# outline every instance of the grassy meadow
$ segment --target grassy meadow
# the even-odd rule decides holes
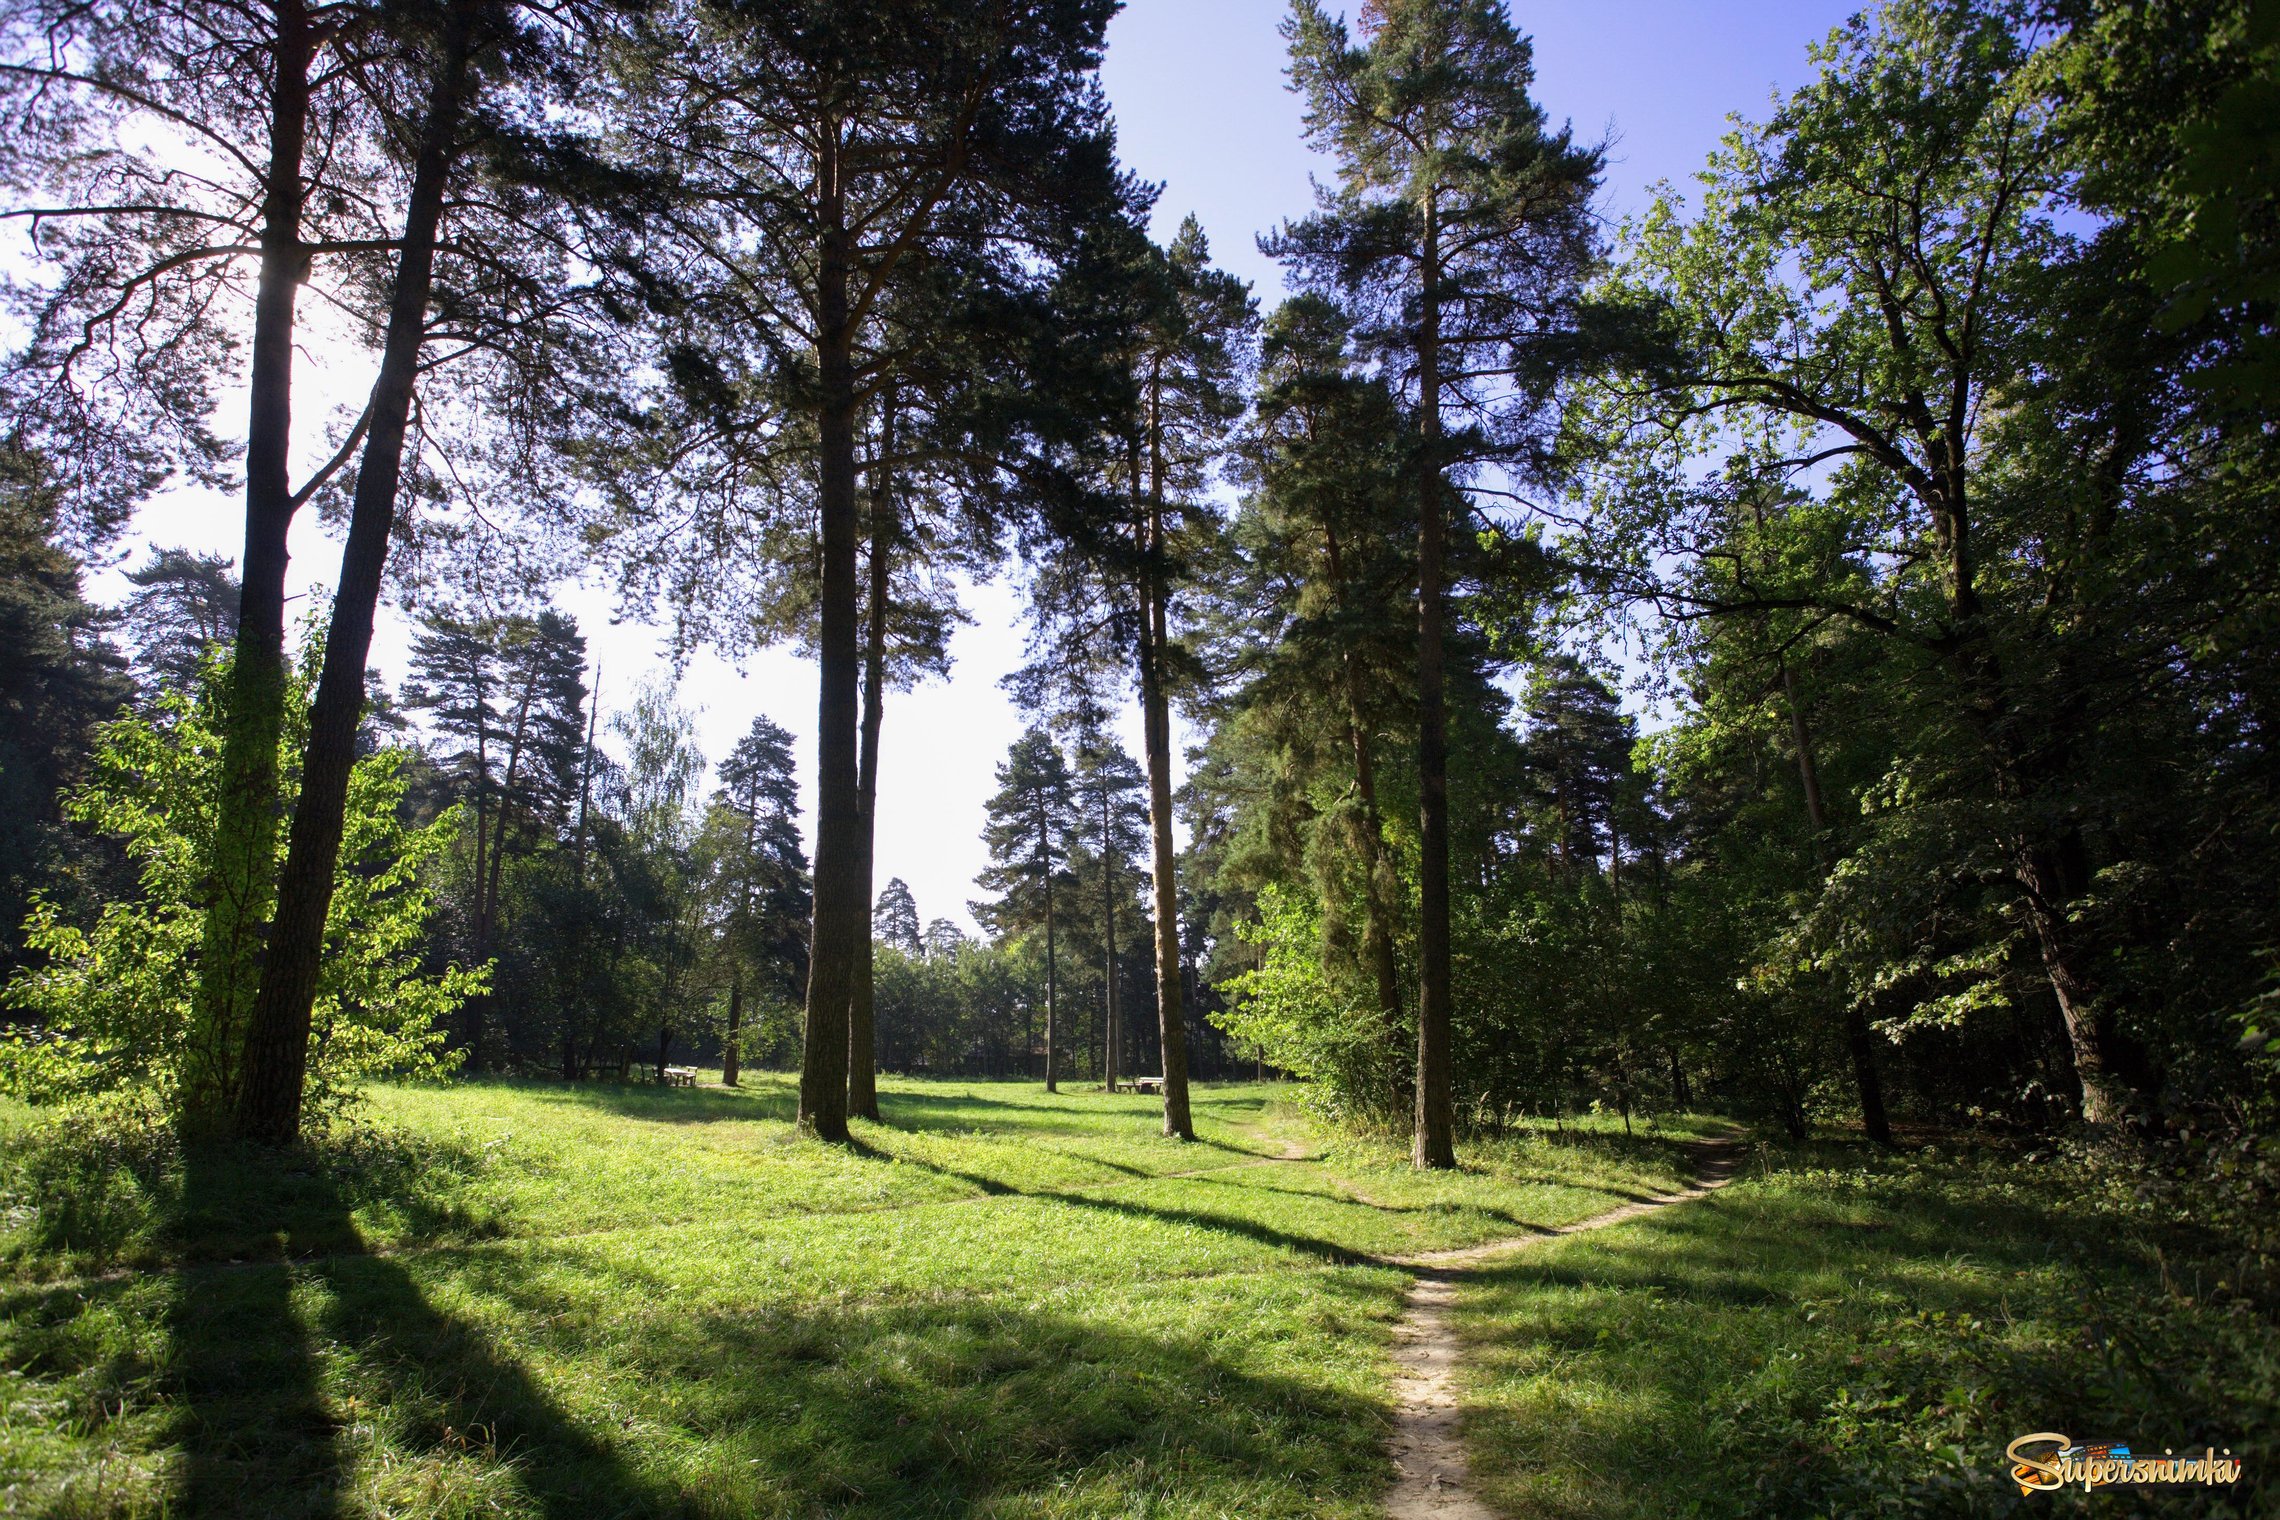
[[[1827,1139],[1800,1146],[1759,1146],[1749,1167],[1713,1199],[1504,1257],[1472,1275],[1459,1300],[1468,1442],[1476,1488],[1501,1513],[1541,1520],[1783,1517],[2196,1516],[2272,1515],[2280,1498],[2280,1355],[2265,1319],[2231,1292],[2234,1267],[2217,1240],[2140,1206],[2097,1168],[2018,1144],[1951,1142],[1895,1155]],[[2246,1462],[2240,1485],[2227,1490],[2108,1489],[2025,1496],[2000,1478],[2000,1454],[2010,1439],[2038,1430],[2126,1443],[2139,1453],[2229,1448]]]
[[[357,1123],[285,1161],[254,1152],[181,1159],[170,1144],[53,1134],[20,1107],[0,1111],[6,1212],[0,1223],[0,1511],[47,1516],[1057,1516],[1366,1516],[1388,1480],[1389,1341],[1409,1275],[1375,1259],[1551,1228],[1683,1181],[1694,1124],[1566,1126],[1471,1148],[1461,1174],[1415,1175],[1399,1150],[1322,1137],[1265,1086],[1200,1090],[1196,1146],[1160,1139],[1154,1099],[1008,1083],[886,1083],[885,1120],[842,1150],[796,1139],[790,1081],[760,1073],[740,1091],[498,1082],[373,1090]]]

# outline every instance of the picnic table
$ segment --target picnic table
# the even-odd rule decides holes
[[[1140,1076],[1132,1079],[1132,1085],[1136,1093],[1146,1094],[1151,1093],[1161,1094],[1163,1090],[1164,1080],[1161,1076]]]
[[[664,1070],[664,1079],[667,1086],[694,1087],[697,1073],[694,1068],[685,1066],[666,1066]]]

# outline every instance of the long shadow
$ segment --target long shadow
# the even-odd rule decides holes
[[[1127,1200],[1091,1197],[1081,1194],[1039,1190],[1024,1196],[1133,1217],[1161,1220],[1245,1237],[1266,1245],[1317,1258],[1327,1264],[1347,1266],[1375,1265],[1375,1258],[1332,1241],[1291,1232],[1253,1220],[1207,1212],[1136,1203]]]
[[[614,1455],[563,1414],[524,1371],[495,1352],[483,1335],[434,1308],[403,1264],[339,1246],[357,1240],[353,1209],[366,1198],[321,1157],[212,1148],[187,1154],[169,1232],[191,1254],[221,1219],[238,1224],[266,1201],[274,1216],[291,1220],[270,1239],[271,1260],[184,1264],[169,1273],[173,1293],[167,1316],[178,1418],[171,1436],[184,1455],[169,1515],[324,1520],[342,1514],[357,1441],[331,1412],[325,1388],[346,1386],[359,1406],[389,1410],[394,1459],[430,1457],[456,1462],[473,1453],[513,1459],[533,1450],[545,1458],[518,1464],[521,1483],[545,1514],[567,1520],[668,1512]],[[300,1253],[313,1246],[329,1253],[308,1261]]]
[[[652,1319],[641,1337],[612,1339],[609,1363],[592,1369],[639,1418],[658,1416],[682,1433],[702,1430],[701,1446],[683,1445],[673,1467],[677,1495],[655,1494],[642,1515],[679,1513],[677,1494],[702,1494],[704,1515],[827,1515],[857,1520],[995,1513],[1136,1514],[1135,1494],[1176,1492],[1200,1513],[1248,1514],[1262,1475],[1306,1473],[1306,1493],[1277,1492],[1272,1512],[1289,1516],[1370,1499],[1383,1483],[1383,1412],[1373,1401],[1292,1377],[1259,1372],[1239,1349],[1242,1328],[1177,1316],[1157,1327],[1046,1310],[988,1296],[972,1302],[872,1302],[843,1306],[720,1307]],[[528,1275],[503,1271],[481,1287],[531,1321],[558,1309]],[[559,1445],[531,1440],[519,1448],[527,1472],[566,1459]],[[1351,1298],[1345,1321],[1366,1322],[1365,1292],[1331,1281],[1323,1291]],[[617,1496],[606,1477],[583,1516],[609,1520]],[[673,1390],[668,1414],[643,1401],[643,1390]]]
[[[847,1150],[868,1159],[909,1166],[964,1183],[989,1196],[1022,1196],[1022,1191],[999,1179],[950,1167],[915,1156],[900,1156],[880,1148],[857,1136],[847,1141]]]
[[[521,1486],[543,1514],[556,1520],[595,1520],[683,1513],[684,1505],[638,1475],[617,1448],[577,1422],[522,1366],[498,1351],[484,1331],[437,1309],[406,1267],[385,1257],[341,1258],[327,1264],[322,1275],[331,1294],[322,1329],[355,1360],[360,1397],[390,1404],[406,1426],[398,1439],[434,1455],[455,1459],[471,1454],[513,1463]]]
[[[284,1520],[319,1520],[339,1514],[344,1471],[340,1428],[321,1398],[317,1350],[294,1304],[295,1268],[275,1260],[230,1271],[184,1269],[173,1272],[167,1321],[179,1414],[172,1438],[185,1454],[173,1512],[189,1517],[265,1514]],[[184,1157],[181,1184],[167,1232],[180,1244],[195,1244],[219,1217],[233,1217],[244,1207],[240,1192],[250,1158],[230,1147],[192,1147]],[[312,1239],[336,1240],[350,1229],[347,1207],[330,1208],[320,1199],[304,1199],[299,1221]]]
[[[858,1140],[849,1143],[860,1154],[914,1166],[966,1183],[991,1196],[1019,1197],[1194,1226],[1218,1232],[1241,1235],[1261,1243],[1317,1258],[1334,1265],[1370,1265],[1375,1259],[1331,1241],[1281,1230],[1269,1225],[1239,1217],[1090,1196],[1080,1191],[1015,1187],[1002,1181],[912,1157],[896,1157]],[[1183,1183],[1205,1179],[1187,1178]]]
[[[2162,1428],[2181,1448],[2242,1431],[2236,1397],[2217,1382],[2098,1375],[2091,1328],[2060,1297],[2021,1302],[2019,1277],[2071,1251],[2112,1251],[2112,1226],[2057,1195],[1882,1168],[1872,1153],[1856,1157],[1847,1186],[1822,1188],[1809,1180],[1829,1158],[1800,1150],[1774,1156],[1771,1171],[1802,1173],[1764,1191],[1748,1186],[1639,1219],[1622,1234],[1478,1265],[1464,1273],[1476,1400],[1465,1421],[1474,1474],[1489,1501],[1518,1514],[1695,1514],[1703,1494],[1733,1495],[1702,1514],[2026,1514],[2036,1502],[2002,1494],[1992,1469],[2003,1440],[2056,1408],[2066,1428]],[[2248,1494],[2199,1493],[2183,1509],[2125,1489],[2101,1497],[2115,1515],[2266,1513]],[[1966,1430],[1966,1455],[1949,1464],[1925,1436],[1958,1383],[1976,1390],[1949,1429]],[[1582,1464],[1596,1475],[1589,1503],[1568,1485]],[[2115,1260],[2110,1270],[2150,1278],[2151,1267]],[[2021,1312],[2018,1340],[1991,1327]]]

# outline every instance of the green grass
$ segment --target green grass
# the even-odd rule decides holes
[[[48,1515],[476,1516],[1364,1516],[1388,1481],[1389,1339],[1409,1277],[1373,1258],[1494,1239],[1567,1222],[1683,1180],[1685,1125],[1627,1139],[1604,1123],[1472,1147],[1463,1173],[1420,1177],[1393,1148],[1315,1135],[1265,1086],[1199,1092],[1197,1146],[1160,1139],[1152,1100],[1018,1084],[888,1082],[885,1117],[842,1149],[795,1138],[790,1084],[762,1075],[740,1091],[488,1083],[373,1092],[364,1122],[285,1162],[245,1152],[181,1158],[164,1142],[49,1131],[22,1110],[0,1108],[0,1512]]]
[[[2216,1242],[2139,1215],[2094,1171],[2008,1150],[1887,1157],[1850,1144],[1760,1149],[1745,1174],[1713,1198],[1606,1230],[1549,1243],[1476,1276],[1460,1296],[1468,1448],[1482,1492],[1503,1512],[1548,1520],[1749,1516],[2270,1515],[2280,1494],[2280,1354],[2267,1319],[2231,1297]],[[2021,1495],[2001,1478],[2000,1454],[2011,1439],[2037,1430],[2127,1442],[2138,1452],[2229,1447],[2247,1463],[2239,1489]]]

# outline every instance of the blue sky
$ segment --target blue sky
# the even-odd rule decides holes
[[[1118,121],[1121,156],[1144,178],[1164,183],[1157,232],[1167,235],[1189,210],[1201,218],[1218,259],[1268,295],[1280,290],[1277,268],[1255,251],[1254,235],[1310,208],[1309,175],[1327,169],[1302,141],[1300,104],[1285,86],[1280,0],[1133,0],[1112,24],[1103,80]],[[1568,121],[1581,141],[1612,140],[1603,201],[1613,218],[1643,207],[1655,181],[1684,181],[1699,168],[1734,112],[1759,118],[1776,88],[1793,88],[1807,77],[1806,47],[1861,7],[1821,0],[1563,0],[1555,4],[1515,5],[1514,22],[1534,40],[1537,96],[1554,122]]]
[[[1266,305],[1281,292],[1277,270],[1255,250],[1255,235],[1310,208],[1309,174],[1328,171],[1299,138],[1299,106],[1285,87],[1280,0],[1135,0],[1111,25],[1104,79],[1126,163],[1163,187],[1156,231],[1167,236],[1191,210],[1201,219],[1220,263],[1252,281]],[[1692,175],[1736,112],[1761,117],[1772,93],[1808,77],[1807,47],[1858,7],[1815,0],[1569,0],[1517,8],[1515,21],[1536,40],[1537,98],[1585,139],[1613,139],[1602,203],[1612,219],[1643,207],[1653,182]],[[968,601],[975,623],[956,637],[952,680],[890,699],[882,751],[878,877],[903,876],[926,918],[949,917],[972,928],[965,906],[985,857],[977,839],[994,769],[1020,725],[996,681],[1022,659],[1019,599],[1004,583],[976,588]],[[761,711],[796,733],[804,790],[811,789],[817,684],[812,666],[786,651],[767,651],[736,665],[702,656],[684,674],[680,700],[699,710],[698,731],[708,759],[718,759]],[[624,707],[634,684],[665,677],[655,632],[638,622],[612,623],[608,597],[589,587],[562,587],[556,603],[579,617],[600,666],[604,710]],[[139,540],[236,555],[242,531],[238,499],[178,494],[152,506],[139,525]],[[306,513],[294,533],[293,591],[304,594],[336,574],[338,544]],[[409,634],[394,609],[384,609],[373,662],[398,681]],[[299,388],[306,406],[342,382],[360,396],[360,378],[336,372]],[[91,579],[97,596],[118,599],[125,586],[116,568]],[[1138,751],[1137,722],[1130,722],[1126,741]]]

